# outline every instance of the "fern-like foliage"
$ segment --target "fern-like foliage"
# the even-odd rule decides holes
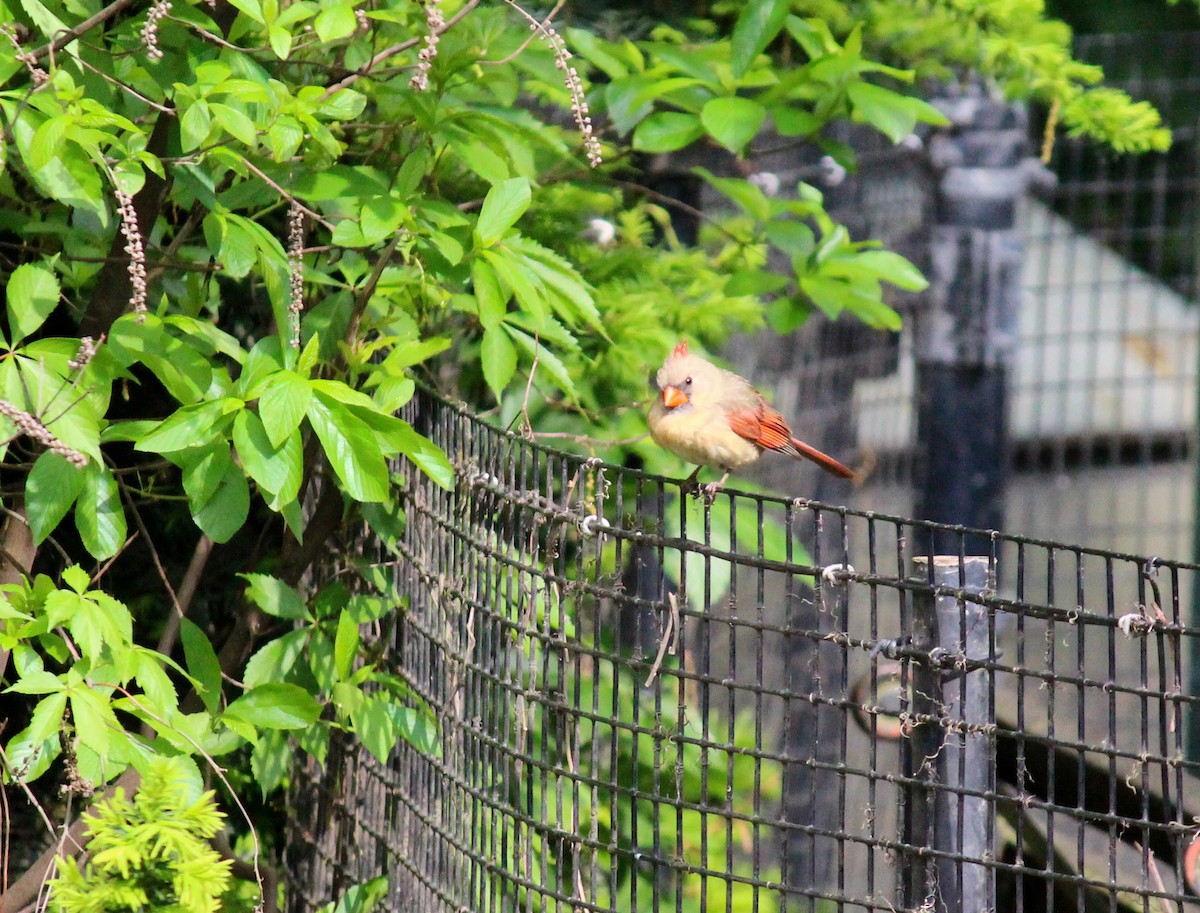
[[[82,868],[72,860],[58,859],[58,871],[51,888],[51,908],[59,913],[210,913],[218,909],[230,876],[230,861],[222,859],[208,842],[222,827],[224,817],[214,802],[212,791],[196,796],[186,761],[161,757],[153,761],[144,773],[140,789],[131,800],[118,788],[110,799],[100,801],[86,816],[90,858]]]
[[[1063,22],[1045,18],[1044,0],[850,0],[844,3],[831,0],[811,0],[807,5],[833,14],[834,21],[865,22],[867,41],[885,57],[890,55],[924,75],[946,77],[963,67],[991,78],[1012,97],[1033,97],[1049,105],[1069,135],[1088,135],[1122,153],[1164,151],[1170,146],[1170,131],[1162,125],[1156,110],[1146,103],[1133,101],[1125,92],[1097,85],[1104,76],[1100,68],[1074,59],[1071,52],[1072,30]]]

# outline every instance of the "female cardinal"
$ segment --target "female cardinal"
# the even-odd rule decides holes
[[[690,353],[685,339],[677,345],[658,371],[654,381],[662,395],[652,403],[648,417],[650,435],[660,446],[689,462],[699,464],[686,483],[693,484],[703,466],[719,467],[724,473],[720,480],[703,487],[710,499],[722,488],[731,471],[756,460],[765,449],[811,460],[830,473],[843,478],[854,478],[854,473],[838,461],[793,437],[786,421],[747,380]]]

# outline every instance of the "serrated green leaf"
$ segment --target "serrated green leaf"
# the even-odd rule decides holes
[[[296,590],[277,578],[269,575],[253,573],[246,573],[238,575],[247,581],[246,597],[260,609],[270,615],[285,619],[296,620],[307,619],[309,615],[304,600]]]
[[[287,730],[304,728],[317,720],[321,712],[321,706],[312,695],[297,685],[285,683],[266,683],[251,689],[227,707],[224,716],[239,719],[260,729],[272,729]]]
[[[309,634],[308,630],[303,628],[290,631],[268,642],[255,653],[247,663],[243,678],[244,684],[249,688],[273,681],[280,681],[289,674],[296,661],[304,652],[308,644]]]
[[[288,742],[288,738],[282,730],[268,730],[259,739],[251,754],[251,767],[252,773],[264,799],[283,783],[294,762],[294,753]]]
[[[516,177],[501,182],[493,186],[485,197],[475,229],[481,247],[492,246],[524,213],[531,202],[531,192],[529,182],[525,177]]]
[[[6,289],[7,308],[10,328],[14,345],[38,329],[59,303],[60,287],[58,279],[52,272],[37,264],[25,263],[17,267],[9,277]]]

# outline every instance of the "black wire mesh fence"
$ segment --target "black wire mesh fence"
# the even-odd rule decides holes
[[[289,858],[294,909],[311,909],[356,884],[384,874],[390,881],[385,908],[396,911],[498,911],[1181,910],[1197,904],[1196,844],[1200,766],[1184,757],[1183,724],[1200,699],[1183,693],[1183,668],[1200,632],[1187,626],[1180,595],[1196,566],[1008,535],[966,536],[967,531],[800,500],[725,491],[711,505],[683,495],[672,481],[554,451],[499,431],[428,395],[420,395],[406,416],[451,455],[458,483],[450,493],[405,469],[406,531],[378,561],[392,573],[401,610],[389,657],[411,693],[411,710],[437,738],[421,747],[402,740],[388,764],[336,746],[325,771],[312,764],[297,781]]]

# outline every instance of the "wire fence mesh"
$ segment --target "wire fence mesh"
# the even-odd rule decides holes
[[[1182,909],[1197,901],[1192,842],[1200,813],[1200,766],[1184,757],[1182,723],[1200,699],[1182,693],[1183,664],[1200,631],[1186,626],[1180,592],[1195,566],[995,533],[984,555],[931,553],[935,533],[962,541],[966,531],[805,501],[726,491],[711,505],[681,495],[675,482],[541,448],[423,394],[406,416],[452,456],[459,482],[451,493],[406,470],[405,535],[378,560],[393,572],[402,609],[389,656],[412,694],[412,712],[437,722],[437,745],[401,744],[388,765],[349,751],[336,771],[308,770],[290,852],[293,882],[326,897],[385,872],[391,879],[388,909],[399,911],[629,910],[771,911],[939,909],[948,895],[975,900],[951,909],[1066,910]],[[1013,583],[996,588],[1003,566]]]

